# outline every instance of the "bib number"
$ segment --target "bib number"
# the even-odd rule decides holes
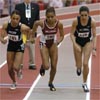
[[[78,36],[83,38],[87,38],[89,36],[89,32],[84,32],[86,33],[78,33]]]
[[[9,39],[13,41],[18,41],[18,36],[12,35],[8,35]]]
[[[47,35],[46,34],[45,39],[48,40],[54,39],[55,35],[53,34],[51,35]]]

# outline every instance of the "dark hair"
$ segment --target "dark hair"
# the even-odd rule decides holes
[[[11,16],[14,14],[16,14],[20,16],[20,12],[18,10],[14,10],[13,12],[12,10]]]
[[[53,12],[55,16],[55,13],[56,15],[54,7],[48,7],[46,10],[46,16],[47,14],[48,13]]]
[[[87,11],[89,14],[89,8],[86,6],[81,6],[79,10],[79,14],[80,13],[83,11]]]

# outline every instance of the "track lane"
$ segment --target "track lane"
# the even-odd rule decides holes
[[[30,78],[30,76],[27,78],[27,75],[31,73],[32,74],[35,75],[35,73],[30,71],[28,72],[28,70],[27,70],[27,59],[28,59],[27,55],[24,56],[27,58],[25,62],[25,70],[24,70],[25,74],[24,74],[26,77],[25,79],[27,78],[28,79]],[[36,59],[39,59],[36,61],[36,64],[38,66],[37,72],[36,73],[38,73],[39,72],[39,67],[41,63],[41,60],[40,60],[40,54],[39,53],[36,53]],[[14,96],[18,92],[18,93],[22,91],[22,93],[19,94],[22,95],[22,94],[24,91],[27,93],[28,90],[29,90],[30,86],[29,86],[29,88],[23,90],[23,88],[22,89],[21,88],[18,88],[18,90],[16,92],[13,92],[14,95],[12,95],[14,97]],[[7,76],[9,75],[7,74],[7,68],[5,68],[5,67],[7,67],[6,65],[5,67],[2,67],[6,69],[2,69],[6,71],[2,71],[3,72],[3,74],[6,73],[5,75],[3,75],[3,78],[5,78],[6,79]],[[3,90],[4,92],[3,94],[6,94],[8,92],[9,93],[9,95],[12,93],[12,91],[8,91],[8,87],[7,90]],[[33,80],[31,79],[31,80],[30,79],[28,83],[26,82],[26,80],[24,80],[24,82],[23,82],[25,84],[26,83],[26,84],[30,84],[31,85],[32,84],[32,81],[31,84],[29,83],[32,80],[33,82],[35,79],[33,79]],[[18,98],[18,96],[15,96],[15,97],[17,97],[18,99],[15,99],[15,100],[21,100],[22,99],[21,96]],[[12,98],[10,98],[8,95],[7,96],[8,97],[7,100],[8,100],[8,98],[10,98],[9,100],[11,100]],[[70,29],[68,29],[64,32],[69,31]],[[38,49],[39,47],[36,47],[37,49],[36,50],[40,50]],[[7,80],[5,80],[5,82],[7,81],[8,84],[10,81],[8,82]],[[20,82],[18,81],[19,84],[20,84],[20,82],[22,83],[22,81],[20,81]],[[1,89],[0,89],[0,93],[1,93]],[[38,42],[37,42],[37,45],[38,45]],[[0,73],[1,73],[1,70],[0,70]],[[25,94],[23,94],[25,96]],[[39,51],[36,51],[39,52]],[[8,79],[10,80],[9,78]],[[26,72],[25,71],[26,70]],[[28,73],[26,74],[26,73]],[[26,52],[27,52],[27,51]],[[0,74],[1,75],[1,74]],[[2,77],[2,76],[1,76]],[[1,79],[0,79],[1,80]],[[28,87],[28,86],[27,86]],[[27,89],[28,89],[28,90]],[[7,91],[7,92],[6,91]],[[2,96],[3,96],[3,95]],[[5,96],[5,95],[4,95]]]

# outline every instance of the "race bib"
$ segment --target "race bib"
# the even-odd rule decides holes
[[[45,35],[45,39],[48,40],[54,39],[55,35],[53,34],[49,34],[51,35]]]
[[[78,36],[83,38],[87,38],[89,36],[89,32],[85,32],[83,33],[78,33]]]
[[[14,35],[8,35],[9,40],[16,41],[18,41],[18,36]]]

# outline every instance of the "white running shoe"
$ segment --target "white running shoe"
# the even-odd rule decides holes
[[[87,84],[82,84],[82,85],[84,92],[89,92],[89,90]]]
[[[15,90],[17,85],[15,81],[11,86],[10,88],[11,90]]]

